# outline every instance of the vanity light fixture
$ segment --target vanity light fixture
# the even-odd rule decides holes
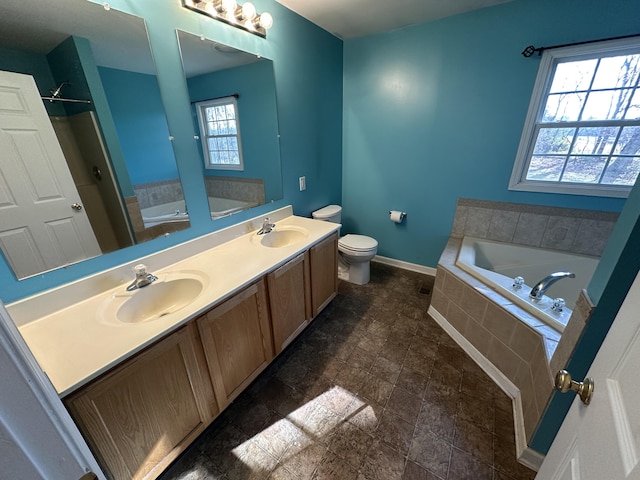
[[[273,18],[269,13],[265,12],[259,14],[252,2],[246,2],[241,5],[237,4],[235,0],[182,0],[183,7],[229,24],[259,36],[266,38],[266,32],[273,24]]]

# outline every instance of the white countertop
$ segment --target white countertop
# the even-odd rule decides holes
[[[206,236],[206,242],[199,240],[201,252],[193,254],[194,245],[186,246],[190,251],[188,257],[155,271],[153,265],[158,262],[158,255],[174,256],[181,246],[173,247],[166,252],[160,252],[142,260],[161,281],[172,276],[180,277],[182,272],[187,276],[191,271],[204,280],[204,289],[194,301],[178,311],[147,322],[132,324],[121,323],[113,318],[105,307],[115,296],[126,293],[126,286],[134,279],[131,272],[125,282],[112,286],[113,278],[119,278],[139,261],[129,263],[116,269],[81,280],[7,306],[11,315],[24,318],[14,318],[19,330],[41,367],[48,376],[61,398],[99,375],[232,295],[270,271],[286,262],[319,241],[339,229],[340,225],[291,215],[290,207],[269,214],[276,223],[275,231],[286,226],[301,227],[309,231],[308,237],[293,245],[277,248],[264,247],[255,241],[256,230],[237,235],[255,227],[264,216],[230,228],[235,232],[229,241],[229,232],[214,232]],[[67,305],[58,298],[56,303],[53,299],[79,290],[86,294],[84,298],[78,299]],[[29,318],[29,311],[43,312],[52,303],[59,309],[35,318]],[[109,285],[109,289],[96,291],[100,285]],[[211,248],[201,249],[204,243],[215,244]],[[83,285],[86,281],[92,286]]]

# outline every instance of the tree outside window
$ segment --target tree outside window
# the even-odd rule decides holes
[[[198,116],[205,167],[209,169],[244,170],[240,137],[240,130],[236,98],[232,96],[218,99],[205,101],[196,103]]]
[[[626,197],[640,170],[640,43],[633,45],[627,41],[593,44],[544,52],[538,77],[512,177],[510,188],[524,190]]]

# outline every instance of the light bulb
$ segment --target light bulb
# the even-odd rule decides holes
[[[263,12],[263,13],[256,17],[254,21],[254,25],[257,27],[261,27],[265,30],[267,30],[271,28],[273,24],[273,19],[271,15],[267,12]]]
[[[228,12],[232,14],[235,10],[236,4],[235,0],[214,0],[213,5],[214,9],[220,14]]]
[[[253,19],[256,15],[256,9],[252,2],[245,2],[242,6],[242,13],[243,19],[247,19],[249,20]]]

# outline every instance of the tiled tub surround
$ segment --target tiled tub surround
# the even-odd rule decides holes
[[[166,204],[184,199],[181,182],[177,178],[172,180],[153,182],[138,184],[133,186],[134,192],[138,200],[139,205],[142,210],[159,204]]]
[[[136,242],[142,242],[156,238],[188,228],[191,224],[187,221],[177,222],[163,222],[146,228],[137,196],[125,197],[125,202],[130,221],[134,232]]]
[[[538,454],[527,447],[552,392],[554,373],[565,366],[581,333],[593,310],[593,306],[585,290],[581,291],[572,314],[562,335],[528,313],[457,266],[456,261],[464,234],[504,242],[599,256],[617,219],[617,214],[461,199],[458,204],[451,236],[439,261],[432,301],[429,312],[502,389],[513,397],[517,449],[520,460],[534,467],[542,460]]]
[[[264,183],[263,179],[233,177],[217,176],[205,176],[205,186],[208,197],[219,197],[248,202],[258,205],[263,205],[266,201]]]
[[[460,198],[458,202],[450,236],[457,238],[469,236],[502,242],[543,248],[600,257],[618,218],[618,213],[510,203],[497,202]]]

